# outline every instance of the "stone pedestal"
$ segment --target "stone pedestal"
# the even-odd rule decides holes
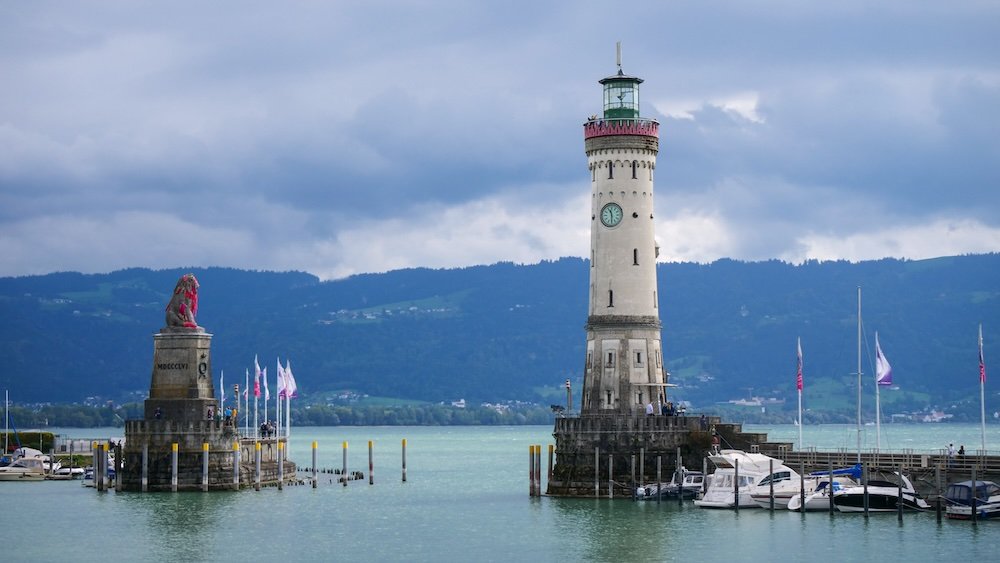
[[[210,347],[212,335],[199,328],[186,328],[164,327],[154,338],[154,357],[149,397],[144,404],[144,420],[196,421],[213,419],[219,405],[215,395],[211,365]]]

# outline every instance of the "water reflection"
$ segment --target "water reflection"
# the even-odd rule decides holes
[[[160,554],[167,560],[204,560],[214,545],[213,540],[227,519],[232,519],[238,493],[226,491],[207,493],[201,492],[157,493],[115,493],[118,509],[124,510],[129,516],[130,527],[137,529],[149,547],[150,552]]]

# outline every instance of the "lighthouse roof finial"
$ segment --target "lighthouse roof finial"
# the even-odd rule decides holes
[[[616,41],[616,61],[618,69],[618,74],[621,75],[623,74],[622,67],[621,44],[621,41]]]

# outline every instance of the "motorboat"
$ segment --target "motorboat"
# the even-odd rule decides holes
[[[707,480],[707,487],[704,493],[694,500],[695,505],[704,508],[758,508],[751,495],[751,490],[754,485],[771,474],[770,468],[772,464],[777,467],[783,466],[783,461],[758,453],[748,453],[741,450],[726,449],[710,455],[708,459],[715,465],[716,469]]]
[[[682,477],[680,483],[677,482],[678,472],[673,475],[671,481],[664,483],[655,483],[636,488],[636,499],[643,500],[670,499],[676,499],[679,495],[684,499],[693,499],[701,491],[705,476],[699,471],[693,471],[682,467],[680,473]]]
[[[810,473],[810,477],[816,479],[814,488],[807,490],[804,496],[805,505],[802,504],[803,497],[795,494],[790,498],[786,508],[792,511],[802,511],[804,506],[804,511],[829,511],[831,507],[830,502],[830,491],[838,491],[844,488],[858,485],[861,478],[862,469],[860,464],[846,468],[837,469],[833,471],[832,487],[830,480],[830,471],[822,471]]]
[[[946,509],[946,516],[951,519],[967,520],[972,518],[973,501],[975,501],[976,519],[985,519],[994,518],[1000,515],[1000,486],[991,481],[984,481],[978,480],[974,482],[970,480],[949,484],[945,496],[947,504]]]
[[[8,465],[0,468],[0,481],[40,481],[45,479],[45,473],[43,461],[39,458],[35,457],[22,457],[15,460]]]
[[[915,490],[908,478],[899,472],[893,474],[899,479],[899,483],[882,480],[869,480],[867,484],[868,512],[894,512],[898,510],[900,501],[904,510],[929,510],[930,506]],[[850,487],[846,487],[833,493],[833,501],[837,510],[841,512],[863,512],[865,508],[865,488],[862,484]]]
[[[816,477],[803,478],[794,470],[784,464],[780,464],[775,466],[773,471],[761,479],[751,488],[750,495],[754,502],[762,508],[770,509],[772,500],[772,490],[774,509],[785,509],[791,498],[801,496],[803,490],[810,490],[816,487]]]

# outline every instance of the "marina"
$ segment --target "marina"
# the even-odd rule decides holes
[[[892,515],[864,516],[760,510],[723,511],[699,509],[690,502],[632,502],[627,496],[616,500],[527,496],[523,457],[529,444],[551,442],[552,427],[297,427],[289,444],[291,458],[309,461],[314,440],[321,467],[340,467],[343,441],[349,443],[348,470],[368,472],[367,441],[374,440],[375,481],[356,480],[343,487],[333,475],[321,474],[318,488],[303,486],[254,490],[174,493],[96,492],[70,480],[29,485],[3,484],[3,501],[19,508],[18,519],[5,519],[7,548],[15,552],[29,550],[39,558],[57,558],[70,544],[82,553],[97,553],[114,541],[116,557],[136,561],[178,559],[204,561],[248,557],[254,560],[371,560],[466,561],[474,553],[479,560],[675,560],[693,557],[706,561],[731,560],[734,550],[754,561],[772,557],[776,541],[782,545],[783,557],[837,560],[870,560],[882,557],[912,561],[946,560],[957,552],[985,560],[993,558],[997,522],[937,521],[933,512],[908,512],[901,523]],[[909,424],[884,427],[892,442],[919,451],[932,451],[979,429],[971,424]],[[806,443],[821,449],[836,449],[848,433],[848,425],[826,425],[805,428]],[[54,429],[59,435],[114,436],[120,429]],[[792,425],[748,426],[748,430],[767,432],[779,439],[798,430]],[[407,439],[407,482],[402,482],[400,442]],[[990,443],[1000,441],[1000,427],[987,427]]]

